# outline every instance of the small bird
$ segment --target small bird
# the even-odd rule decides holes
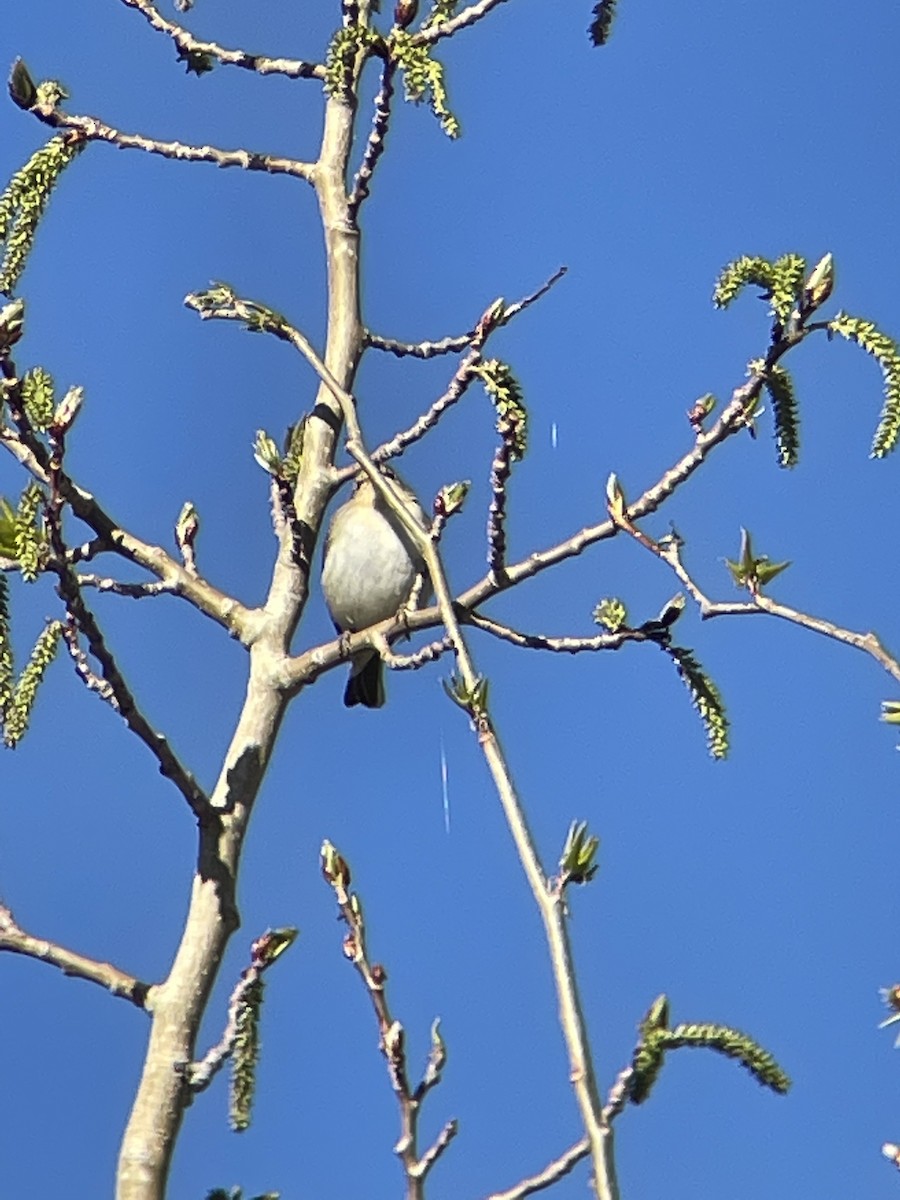
[[[370,479],[364,475],[358,479],[352,496],[334,514],[326,537],[322,583],[326,603],[338,632],[356,632],[396,615],[409,596],[417,576],[426,574],[424,561],[397,517],[378,493]],[[344,697],[345,706],[381,707],[385,701],[382,660],[376,651],[367,650],[353,658]],[[428,529],[428,522],[412,491],[391,472],[385,471],[403,497],[407,510],[423,529]]]

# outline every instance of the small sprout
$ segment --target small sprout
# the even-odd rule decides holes
[[[569,828],[561,857],[559,863],[563,885],[570,883],[585,884],[591,881],[596,874],[599,867],[595,860],[600,841],[599,837],[587,834],[587,821],[578,822],[573,821]]]
[[[283,927],[273,930],[268,930],[252,944],[251,951],[253,965],[264,969],[272,965],[295,941],[299,932],[296,927]]]
[[[809,311],[813,311],[827,301],[833,290],[835,279],[833,254],[829,252],[823,256],[810,273],[804,285],[804,293],[805,305]]]
[[[713,393],[707,393],[697,399],[687,414],[688,421],[696,433],[702,432],[703,421],[713,412],[718,400]]]
[[[60,102],[69,98],[70,94],[65,86],[59,80],[49,79],[43,81],[37,85],[35,107],[48,108],[56,108]]]
[[[480,345],[495,328],[505,313],[505,300],[501,297],[495,300],[483,313],[476,326],[474,341],[475,345]]]
[[[471,486],[471,481],[466,480],[447,485],[441,489],[435,498],[433,508],[435,516],[447,519],[461,510],[466,499]]]
[[[54,412],[51,425],[51,431],[58,437],[66,433],[73,424],[81,409],[84,398],[84,388],[80,386],[74,386],[68,389]]]
[[[751,535],[746,529],[742,529],[741,554],[738,563],[726,558],[725,562],[732,575],[736,586],[745,588],[753,594],[767,584],[791,565],[789,561],[774,563],[766,556],[754,556],[752,548]]]
[[[442,681],[445,692],[452,701],[474,717],[481,717],[486,715],[486,710],[489,682],[486,677],[478,675],[470,689],[463,678],[454,674],[447,680]]]
[[[282,467],[282,458],[274,441],[264,430],[258,430],[254,444],[254,457],[259,466],[271,476],[276,477],[280,475]]]
[[[330,841],[326,839],[323,843],[320,852],[321,868],[326,881],[334,887],[345,890],[349,888],[351,881],[351,874],[349,866]]]
[[[625,517],[627,512],[627,504],[623,490],[615,473],[611,473],[608,478],[606,488],[607,507],[611,516],[617,523]]]
[[[595,623],[605,628],[611,633],[615,633],[626,626],[628,614],[627,609],[623,601],[616,597],[604,598],[594,609],[593,616]]]

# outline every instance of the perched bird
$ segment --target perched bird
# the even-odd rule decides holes
[[[352,496],[335,512],[326,537],[322,583],[326,603],[338,632],[356,632],[395,615],[408,598],[417,576],[425,572],[424,561],[397,517],[378,493],[369,478],[363,475],[359,478]],[[353,657],[344,699],[345,705],[378,708],[384,704],[383,662],[376,651],[367,650]],[[427,520],[413,493],[391,472],[385,472],[403,495],[407,510],[424,529],[428,528]]]

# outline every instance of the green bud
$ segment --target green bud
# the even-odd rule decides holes
[[[264,430],[258,430],[254,444],[254,457],[256,461],[269,475],[276,476],[280,474],[282,463],[282,459],[275,442]]]

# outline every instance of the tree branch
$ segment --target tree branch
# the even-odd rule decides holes
[[[394,92],[393,82],[397,67],[395,61],[387,60],[382,67],[380,88],[375,100],[372,125],[361,164],[356,174],[348,205],[348,212],[351,220],[356,221],[361,204],[368,197],[370,185],[377,163],[384,151],[391,113],[391,103]]]
[[[108,963],[100,962],[70,950],[46,939],[34,937],[19,926],[9,908],[0,902],[0,950],[29,957],[46,963],[60,970],[63,974],[98,984],[114,996],[128,1000],[139,1008],[144,1009],[151,986]]]

